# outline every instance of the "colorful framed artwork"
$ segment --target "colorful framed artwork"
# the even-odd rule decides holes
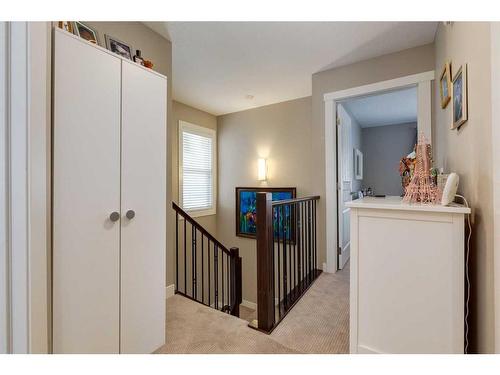
[[[236,235],[241,237],[256,238],[256,224],[257,220],[256,209],[256,196],[257,192],[272,192],[272,201],[292,199],[296,197],[296,187],[282,188],[266,188],[236,187]],[[289,205],[280,210],[280,216],[274,209],[274,236],[282,240],[285,235],[288,240],[293,239],[293,228],[289,228],[293,222],[291,209]],[[283,216],[283,209],[285,212]]]
[[[451,62],[446,62],[441,74],[440,79],[440,90],[441,106],[444,110],[448,104],[451,98],[451,90],[452,92],[451,83]]]
[[[453,79],[452,90],[453,104],[452,113],[453,117],[451,129],[455,129],[459,127],[466,122],[468,118],[467,91],[467,64],[463,64],[456,73]]]

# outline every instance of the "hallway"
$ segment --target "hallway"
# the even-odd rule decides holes
[[[168,299],[166,325],[167,332],[165,345],[155,352],[165,354],[180,353],[228,353],[239,354],[260,353],[264,354],[279,353],[330,353],[339,354],[348,353],[349,347],[349,263],[345,269],[334,274],[323,273],[272,333],[268,335],[249,328],[247,321],[220,312],[177,295]],[[251,311],[245,308],[245,316],[252,316]]]

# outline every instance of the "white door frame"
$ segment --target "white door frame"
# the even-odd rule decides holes
[[[432,141],[431,114],[432,104],[432,87],[431,82],[435,77],[435,71],[425,72],[370,84],[324,94],[325,110],[325,172],[326,220],[326,272],[333,273],[337,271],[337,204],[338,200],[336,183],[337,179],[336,162],[337,164],[336,147],[337,134],[336,127],[336,102],[350,98],[412,86],[416,86],[418,91],[418,104],[417,127],[419,133],[423,132],[431,143]]]
[[[338,225],[337,232],[339,244],[337,258],[337,266],[339,270],[343,268],[350,256],[350,238],[344,248],[344,240],[343,236],[344,230],[344,215],[350,212],[350,208],[344,207],[344,196],[347,186],[350,195],[352,191],[353,181],[355,177],[353,171],[353,167],[354,161],[352,149],[352,116],[341,103],[338,103],[336,108],[341,108],[349,120],[345,122],[340,110],[337,110],[336,117],[337,115],[337,156],[341,155],[337,162],[338,182],[338,198],[337,203],[340,208],[338,211]],[[343,160],[346,156],[347,150],[347,160]]]
[[[5,208],[2,220],[2,240],[3,244],[2,265],[2,275],[5,279],[4,297],[7,308],[2,311],[2,323],[6,338],[2,343],[2,351],[9,353],[28,353],[29,349],[29,291],[28,216],[28,127],[29,111],[28,88],[28,22],[8,22],[2,23],[1,32],[3,52],[2,81],[2,104],[5,116],[2,122],[2,157],[2,204]]]
[[[49,177],[47,171],[49,116],[47,85],[51,80],[47,73],[49,65],[48,54],[49,22],[0,22],[0,219],[0,353],[46,353],[48,349],[48,297],[47,293],[48,283],[47,257],[49,248],[47,238],[48,228],[47,193]]]
[[[6,149],[8,145],[8,114],[7,110],[8,104],[7,100],[8,82],[7,53],[8,43],[7,39],[8,35],[7,22],[0,22],[0,123],[0,214],[0,314],[0,354],[4,354],[10,352],[10,303],[9,269],[8,232],[8,197],[7,199],[8,186],[7,177],[8,163]]]

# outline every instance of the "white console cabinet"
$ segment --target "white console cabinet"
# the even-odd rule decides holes
[[[464,218],[471,210],[462,206],[411,205],[403,203],[400,197],[374,198],[369,197],[347,203],[351,210],[350,324],[350,353],[463,353],[464,347]]]

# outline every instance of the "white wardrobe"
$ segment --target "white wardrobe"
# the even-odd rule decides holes
[[[52,263],[53,353],[150,353],[165,343],[166,208],[166,170],[167,78],[57,28],[54,33],[53,78],[53,256]]]

